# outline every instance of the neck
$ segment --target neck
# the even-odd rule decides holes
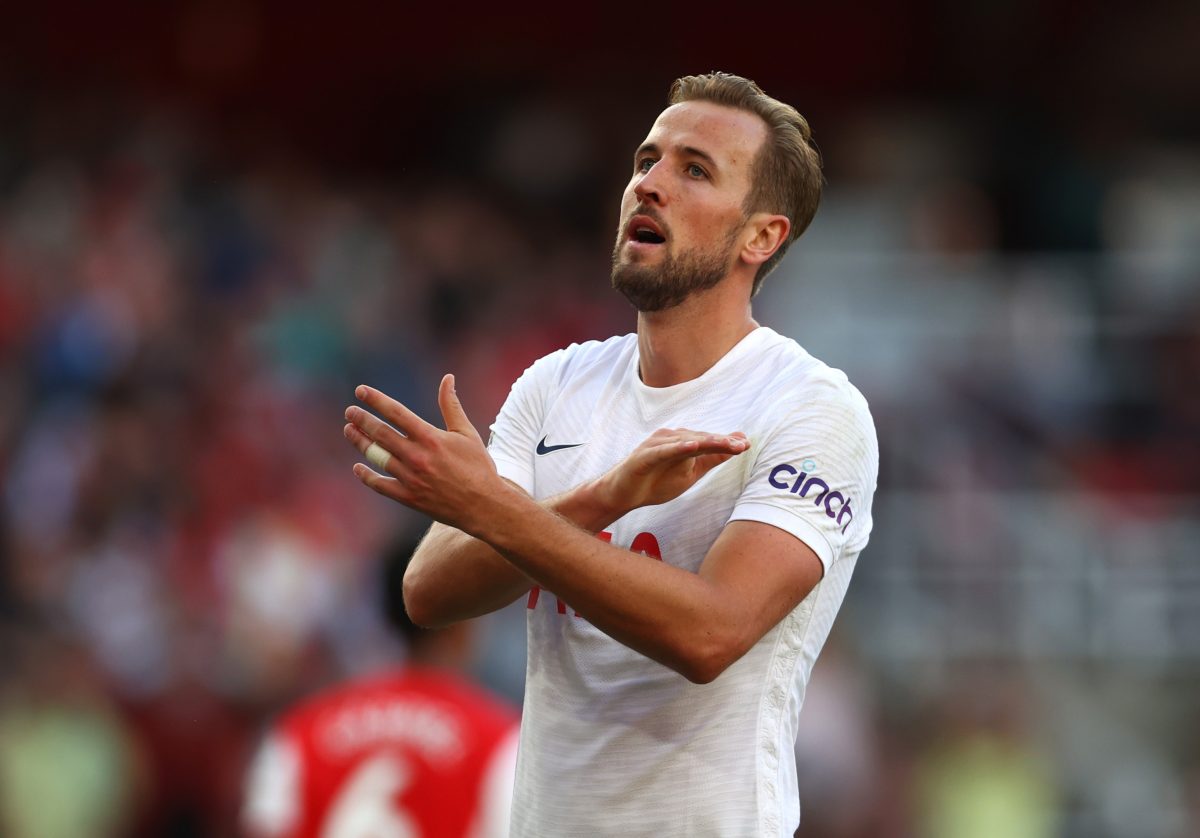
[[[660,312],[640,312],[638,316],[638,335],[641,380],[649,387],[666,387],[692,380],[702,375],[759,325],[752,317],[750,303],[744,288],[732,282],[723,282],[718,286],[690,297],[678,306]]]
[[[441,629],[431,630],[415,642],[410,642],[408,649],[409,660],[411,664],[424,667],[451,670],[462,670],[469,664],[472,651],[472,633],[469,623],[458,623]]]

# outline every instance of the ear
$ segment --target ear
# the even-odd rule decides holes
[[[743,247],[741,257],[745,262],[756,267],[769,259],[787,239],[791,224],[786,216],[763,213],[756,213],[750,217],[747,227],[752,236]]]

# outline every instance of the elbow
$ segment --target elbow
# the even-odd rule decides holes
[[[424,583],[419,572],[410,566],[402,581],[402,596],[404,609],[409,619],[418,626],[431,629],[444,627],[448,622],[440,615],[437,602],[430,585]]]
[[[748,647],[732,637],[719,637],[709,636],[705,642],[689,644],[683,652],[674,668],[690,682],[699,685],[710,684],[734,663],[743,656]]]
[[[699,685],[706,685],[712,683],[724,670],[724,668],[717,666],[694,665],[690,664],[679,669],[680,673],[691,683]]]

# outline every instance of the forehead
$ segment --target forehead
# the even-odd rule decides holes
[[[718,164],[732,169],[743,168],[748,170],[767,135],[767,125],[757,114],[740,109],[705,101],[689,101],[670,106],[660,114],[645,141],[667,151],[677,148],[693,147],[708,153]]]

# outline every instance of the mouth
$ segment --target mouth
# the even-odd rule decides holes
[[[660,245],[666,242],[666,236],[662,227],[653,219],[645,215],[636,215],[630,221],[626,229],[626,240],[640,244],[649,245]]]

